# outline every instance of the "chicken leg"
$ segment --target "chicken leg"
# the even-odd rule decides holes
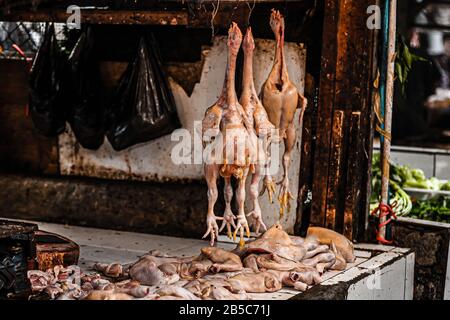
[[[254,84],[253,75],[253,56],[255,45],[251,29],[249,26],[243,41],[244,60],[243,81],[243,87],[240,102],[255,132],[250,132],[255,135],[253,138],[258,148],[258,158],[255,167],[255,171],[252,175],[252,179],[250,187],[250,193],[253,209],[247,216],[252,217],[255,232],[258,233],[261,227],[265,232],[267,229],[263,221],[261,210],[258,199],[258,187],[263,174],[268,174],[265,169],[268,168],[269,151],[272,133],[275,127],[269,120],[268,116],[257,95]],[[272,199],[272,194],[275,189],[271,178],[264,179],[265,187],[268,191],[270,200]],[[264,139],[266,143],[257,144],[264,141]],[[258,142],[258,137],[261,139]]]
[[[227,228],[227,234],[229,238],[232,238],[232,234],[231,225],[235,230],[236,226],[234,220],[236,220],[236,216],[233,213],[231,207],[231,203],[233,196],[233,190],[231,182],[231,177],[226,177],[225,179],[224,177],[225,183],[224,190],[225,208],[225,212],[223,218],[222,224],[219,231],[220,233],[226,226]]]
[[[298,106],[302,107],[300,118],[300,126],[302,126],[303,118],[303,114],[307,104],[307,99],[301,94],[298,91],[294,84],[290,81],[284,54],[284,18],[278,11],[272,10],[270,21],[270,25],[275,36],[276,42],[275,58],[273,66],[268,78],[264,84],[261,93],[262,103],[266,110],[270,121],[279,131],[279,140],[284,139],[285,149],[283,157],[283,167],[284,173],[278,197],[280,204],[280,216],[282,217],[286,209],[290,211],[290,200],[294,199],[290,191],[288,171],[292,152],[297,138],[294,122],[295,113]]]
[[[235,241],[238,231],[240,234],[240,240],[239,244],[242,249],[245,243],[244,240],[244,230],[248,239],[250,236],[250,232],[244,209],[246,192],[245,189],[246,185],[246,181],[248,174],[249,169],[246,168],[241,179],[239,179],[238,183],[237,196],[237,200],[239,211],[237,217],[237,225],[233,236]]]
[[[217,184],[217,180],[219,173],[219,166],[215,164],[205,164],[205,173],[208,189],[208,194],[207,192],[208,199],[207,224],[207,230],[203,237],[204,239],[210,234],[210,243],[212,247],[215,241],[218,237],[219,233],[219,228],[216,221],[219,220],[223,220],[223,218],[216,216],[214,212],[214,206],[217,201],[218,195]]]

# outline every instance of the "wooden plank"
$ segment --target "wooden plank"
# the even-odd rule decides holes
[[[344,142],[344,112],[340,110],[335,110],[333,119],[331,151],[329,169],[330,174],[328,178],[327,204],[326,217],[326,228],[336,230],[337,219],[339,219],[338,207],[339,199],[338,188],[342,178],[340,174],[340,169],[342,161]]]
[[[168,11],[127,11],[123,10],[119,11],[111,10],[85,9],[81,9],[81,23],[102,24],[154,25],[188,25],[188,14],[184,11],[176,11],[172,12]],[[40,22],[61,22],[65,23],[72,13],[68,13],[64,10],[40,10],[36,11],[13,11],[12,13],[0,15],[0,21],[17,21]]]
[[[344,198],[342,192],[346,182],[346,175],[345,168],[341,165],[348,157],[352,150],[347,148],[348,136],[347,138],[348,124],[350,118],[351,102],[349,98],[352,94],[352,87],[357,85],[354,81],[354,77],[349,73],[351,56],[349,53],[349,49],[352,44],[352,40],[348,38],[352,31],[353,26],[352,23],[353,15],[346,14],[353,11],[353,3],[348,1],[339,1],[339,23],[337,36],[337,56],[335,70],[335,84],[334,109],[342,110],[342,116],[339,118],[333,118],[330,158],[329,163],[327,201],[327,216],[332,215],[327,221],[326,226],[339,232],[343,232],[344,216]],[[332,224],[329,223],[329,219],[334,219]]]
[[[315,157],[313,197],[311,224],[333,227],[342,232],[346,220],[349,224],[349,216],[345,221],[344,214],[346,207],[359,207],[358,211],[362,219],[355,219],[354,214],[352,220],[364,224],[366,220],[367,201],[370,194],[369,175],[365,174],[370,168],[370,150],[373,137],[372,132],[373,111],[371,107],[371,90],[374,41],[374,31],[368,29],[366,25],[367,15],[366,10],[369,5],[376,4],[377,0],[365,0],[361,1],[325,1],[325,16],[322,55],[322,66],[320,84],[320,96],[317,123],[317,137],[315,149]],[[349,146],[350,134],[354,120],[353,112],[360,112],[359,144],[360,152],[354,156],[355,149]],[[336,154],[333,150],[336,139],[342,139],[342,146],[340,163],[355,162],[361,169],[357,178],[354,173],[348,172],[349,167],[336,165]],[[343,137],[336,137],[336,132],[329,129],[334,128],[333,119],[336,110],[341,110],[345,113],[342,125]],[[358,179],[351,188],[360,192],[360,197],[350,198],[346,201],[345,194],[346,186],[351,179]],[[352,232],[353,239],[360,235],[358,230],[358,236]],[[335,222],[331,222],[334,214]]]
[[[313,151],[312,146],[314,142],[312,133],[313,127],[313,118],[314,120],[317,112],[316,108],[317,102],[313,100],[315,97],[313,92],[313,98],[309,97],[309,103],[304,115],[302,139],[301,144],[301,159],[299,171],[299,184],[297,200],[296,222],[294,228],[295,234],[305,236],[309,222],[311,217],[309,207],[310,201],[308,198],[311,192],[312,186],[312,181]]]
[[[331,131],[334,102],[335,78],[338,44],[337,39],[339,19],[339,7],[336,0],[325,0],[324,26],[323,31],[320,82],[319,102],[318,109],[316,139],[314,162],[315,164],[313,178],[314,182],[313,189],[313,197],[311,209],[311,224],[324,227],[325,219],[329,163],[331,136]]]
[[[370,204],[371,190],[372,166],[371,160],[373,152],[374,128],[375,114],[373,108],[375,95],[373,82],[377,73],[377,48],[378,30],[373,30],[365,39],[367,47],[372,49],[367,52],[368,65],[372,66],[372,70],[367,70],[369,73],[366,79],[366,88],[363,92],[366,96],[365,103],[361,104],[360,110],[361,112],[361,122],[360,137],[363,147],[361,158],[369,161],[363,161],[361,169],[362,174],[360,202],[358,225],[358,233],[354,237],[359,241],[364,241],[367,237],[366,231],[368,227],[368,220]],[[370,0],[369,5],[379,4],[381,0]]]
[[[359,140],[360,126],[360,122],[361,112],[352,112],[351,123],[349,135],[349,144],[348,149],[354,151],[349,154],[349,158],[347,164],[347,182],[345,194],[344,228],[344,235],[349,239],[353,239],[355,234],[357,234],[358,221],[359,217],[359,206],[358,206],[360,195],[360,185],[361,177],[360,173],[361,165],[358,160],[361,152],[361,141]]]

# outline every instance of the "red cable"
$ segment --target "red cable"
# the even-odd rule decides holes
[[[377,235],[376,240],[382,244],[388,245],[393,243],[393,240],[388,240],[379,234],[379,230],[383,227],[387,226],[390,223],[395,219],[397,219],[397,217],[394,211],[391,206],[381,203],[380,203],[378,207],[371,212],[371,215],[375,215],[379,212],[379,219],[390,216],[385,222],[381,223],[378,226]]]

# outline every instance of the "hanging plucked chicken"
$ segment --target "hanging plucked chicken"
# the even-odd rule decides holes
[[[275,36],[276,40],[276,47],[274,63],[268,78],[262,88],[261,95],[262,103],[266,110],[270,121],[279,131],[280,140],[284,140],[285,150],[283,157],[283,163],[284,175],[279,193],[280,211],[282,217],[286,209],[290,210],[290,199],[294,199],[290,191],[288,172],[292,153],[296,140],[296,130],[294,122],[294,118],[298,105],[301,109],[300,122],[301,127],[303,123],[303,115],[307,104],[307,100],[297,89],[294,84],[290,81],[287,69],[284,51],[284,18],[278,11],[272,10],[270,21],[270,25]]]
[[[249,27],[244,38],[242,46],[244,53],[243,80],[242,93],[240,99],[240,103],[244,110],[247,117],[255,131],[250,131],[250,135],[254,133],[258,136],[254,138],[257,146],[258,158],[252,176],[250,187],[250,198],[252,205],[252,210],[246,215],[252,218],[252,223],[255,228],[255,232],[259,233],[260,229],[266,231],[266,226],[263,221],[261,209],[259,202],[259,196],[258,189],[260,181],[264,176],[264,183],[265,187],[268,191],[270,201],[272,201],[272,195],[275,189],[272,179],[268,171],[270,157],[269,152],[272,135],[275,126],[269,121],[267,113],[257,95],[253,78],[253,57],[255,46],[251,28]]]
[[[248,173],[254,171],[257,148],[253,143],[254,129],[243,108],[238,101],[235,89],[235,76],[237,55],[242,41],[242,34],[236,23],[233,23],[228,32],[228,61],[222,93],[215,104],[207,109],[202,124],[202,137],[207,160],[204,165],[205,176],[208,187],[208,194],[207,231],[203,237],[210,236],[210,242],[212,246],[220,233],[216,220],[223,220],[221,230],[226,226],[228,230],[228,235],[231,236],[231,226],[235,227],[234,236],[239,232],[241,246],[244,246],[244,231],[250,237],[250,232],[244,209],[244,205],[246,193],[245,186]],[[223,217],[217,217],[213,210],[218,198],[217,181],[220,175],[225,179],[225,193],[226,207]],[[232,212],[230,203],[233,196],[233,190],[231,184],[232,176],[236,179],[238,184],[236,195],[238,206],[238,213],[236,217]]]
[[[148,141],[170,133],[181,126],[176,111],[176,107],[168,81],[162,66],[157,44],[155,38],[143,36],[140,41],[136,58],[128,67],[121,79],[109,112],[109,128],[107,137],[114,149],[120,151],[136,144]]]

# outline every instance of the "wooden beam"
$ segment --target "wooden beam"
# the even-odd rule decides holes
[[[348,148],[353,151],[349,154],[347,166],[347,184],[345,194],[345,207],[344,216],[343,233],[347,238],[352,239],[358,234],[358,222],[360,218],[360,209],[359,205],[361,193],[360,191],[362,178],[361,171],[361,162],[359,161],[361,154],[361,148],[363,141],[360,140],[361,116],[361,112],[352,112],[349,133],[349,141]]]
[[[328,178],[327,203],[326,216],[326,221],[325,226],[330,229],[336,230],[337,219],[339,219],[338,209],[339,201],[339,196],[338,189],[342,179],[340,170],[342,162],[344,143],[344,112],[341,110],[336,110],[333,117],[332,138],[330,158],[329,168],[330,170],[330,174]]]
[[[337,53],[338,44],[337,39],[339,19],[339,12],[338,1],[332,0],[325,0],[324,28],[323,29],[321,66],[319,98],[317,121],[316,141],[314,158],[313,191],[313,200],[311,208],[311,224],[324,227],[325,221],[326,204],[328,185],[328,173],[331,137],[331,133],[334,99],[336,69]]]
[[[366,22],[369,17],[366,13],[368,6],[377,4],[377,0],[346,1],[342,0],[325,0],[325,17],[322,44],[322,68],[320,78],[320,89],[314,164],[314,179],[311,224],[329,227],[339,232],[344,232],[354,240],[360,236],[359,223],[365,225],[367,204],[370,194],[369,175],[371,158],[369,150],[372,146],[372,128],[373,111],[371,107],[371,93],[373,69],[374,35],[375,31],[367,28]],[[361,172],[354,172],[358,167]]]
[[[85,10],[81,10],[81,23],[100,24],[150,25],[188,25],[188,16],[187,12],[181,11],[172,12],[168,11],[122,11],[107,10],[87,9]],[[16,11],[9,14],[0,15],[0,21],[16,21],[39,22],[58,22],[65,23],[71,14],[66,12],[65,10],[51,10],[39,11]]]

